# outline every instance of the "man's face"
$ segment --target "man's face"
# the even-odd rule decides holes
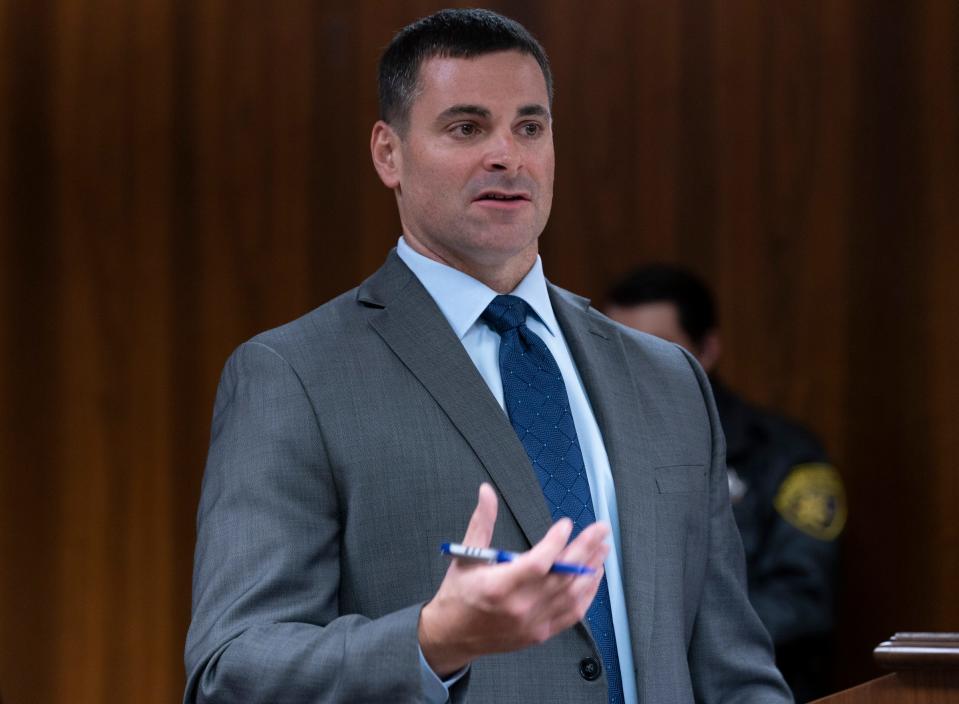
[[[705,332],[699,344],[694,343],[681,324],[678,306],[674,302],[662,301],[625,306],[611,305],[605,313],[614,320],[627,326],[678,344],[694,355],[707,373],[711,373],[717,366],[721,351],[721,343],[718,330],[714,328]]]
[[[677,306],[670,302],[652,302],[629,306],[611,306],[607,312],[610,318],[627,326],[678,344],[694,354],[698,352],[697,348],[681,326]]]
[[[394,171],[379,175],[396,193],[404,233],[414,247],[434,258],[470,273],[506,266],[531,266],[537,253],[537,242],[550,214],[554,171],[554,156],[548,96],[544,77],[536,59],[516,51],[504,51],[470,59],[432,58],[422,63],[419,73],[419,91],[411,107],[407,128],[393,145]]]

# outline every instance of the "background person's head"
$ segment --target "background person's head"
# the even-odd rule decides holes
[[[721,351],[716,310],[710,291],[700,279],[686,270],[663,264],[654,264],[641,267],[629,273],[613,285],[608,292],[606,312],[611,318],[625,325],[679,344],[694,354],[707,372],[711,372],[717,364]]]

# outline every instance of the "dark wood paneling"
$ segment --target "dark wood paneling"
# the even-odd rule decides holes
[[[929,357],[924,363],[932,383],[925,396],[926,414],[929,419],[929,453],[933,463],[934,478],[929,496],[934,552],[932,561],[929,599],[933,604],[954,605],[956,588],[959,584],[959,524],[954,507],[959,506],[959,471],[946,459],[959,457],[959,416],[956,412],[959,395],[959,328],[957,321],[959,290],[955,283],[959,260],[959,90],[959,5],[943,2],[922,7],[919,21],[921,36],[917,77],[922,97],[918,109],[921,158],[927,186],[922,195],[924,216],[921,236],[928,241],[927,273],[921,282],[923,293],[923,346]],[[931,620],[958,622],[956,606],[942,606]]]
[[[58,504],[61,489],[59,388],[66,374],[57,361],[61,333],[57,324],[58,303],[64,292],[57,275],[59,244],[57,237],[58,208],[53,193],[54,162],[50,140],[52,108],[52,10],[47,4],[0,3],[0,218],[0,413],[0,687],[6,702],[55,701],[49,654],[54,650],[62,623],[59,602],[60,580],[56,578],[59,552],[55,547],[64,527]]]
[[[394,203],[368,163],[369,127],[375,119],[376,56],[399,26],[440,6],[429,0],[338,2],[187,0],[0,0],[0,653],[0,686],[7,702],[175,701],[182,685],[181,649],[188,617],[194,516],[217,376],[228,351],[254,332],[287,321],[356,283],[375,269],[399,233]],[[959,286],[959,10],[952,0],[907,3],[867,0],[542,2],[495,2],[492,6],[527,23],[551,52],[556,78],[557,198],[541,250],[551,279],[599,300],[612,278],[641,260],[672,260],[701,272],[718,291],[725,335],[724,377],[756,401],[780,407],[820,431],[845,476],[851,503],[845,562],[838,686],[874,675],[868,652],[894,630],[959,630],[959,520],[957,403],[959,399]]]

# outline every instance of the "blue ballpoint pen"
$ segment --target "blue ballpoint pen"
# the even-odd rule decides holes
[[[494,548],[480,548],[451,543],[442,543],[441,552],[454,558],[477,562],[483,562],[489,564],[511,562],[517,557],[516,553]],[[586,565],[557,562],[552,565],[550,571],[556,573],[578,575],[587,575],[594,574],[596,570]]]

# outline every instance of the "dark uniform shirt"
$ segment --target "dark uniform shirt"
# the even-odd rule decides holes
[[[730,472],[730,495],[745,549],[750,600],[770,634],[776,648],[777,663],[799,703],[828,693],[839,549],[837,540],[845,522],[846,510],[842,483],[817,439],[807,430],[784,418],[749,405],[714,380],[714,389],[720,417],[727,440],[727,462]]]

